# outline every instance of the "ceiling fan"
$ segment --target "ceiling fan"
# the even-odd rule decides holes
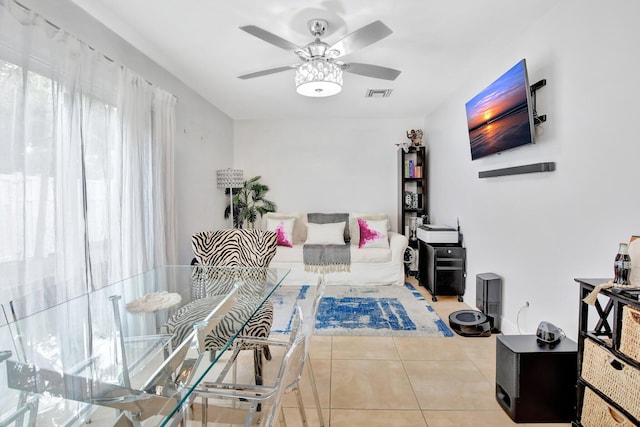
[[[240,79],[250,79],[293,69],[297,71],[295,79],[297,92],[304,96],[321,97],[334,95],[342,90],[342,71],[364,76],[394,81],[401,71],[390,68],[369,64],[352,62],[346,63],[338,60],[339,58],[376,42],[392,34],[392,30],[379,20],[362,27],[347,35],[331,46],[320,39],[325,33],[328,27],[328,22],[323,19],[314,19],[308,22],[308,28],[315,40],[301,48],[295,44],[257,26],[252,25],[239,27],[240,29],[271,44],[294,53],[303,62],[295,64],[260,71],[239,76]]]

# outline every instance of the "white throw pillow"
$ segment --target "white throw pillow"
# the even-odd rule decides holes
[[[266,230],[276,232],[277,236],[277,245],[280,246],[293,247],[293,232],[295,220],[294,218],[267,218]]]
[[[344,234],[345,222],[340,222],[336,223],[329,223],[325,224],[307,223],[307,235],[306,244],[345,244],[344,239]]]
[[[358,248],[389,248],[388,233],[387,234],[388,220],[367,220],[359,217],[358,220],[360,238]]]

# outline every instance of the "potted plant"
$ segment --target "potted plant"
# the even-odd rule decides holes
[[[277,209],[275,203],[265,198],[265,195],[269,189],[268,186],[260,183],[261,176],[256,176],[244,182],[243,187],[232,189],[234,214],[234,227],[238,228],[242,228],[246,220],[247,228],[255,228],[255,223],[257,219],[266,213],[273,212]],[[231,208],[228,204],[223,214],[225,219],[229,218],[231,212]],[[228,196],[230,190],[226,188],[225,192]]]

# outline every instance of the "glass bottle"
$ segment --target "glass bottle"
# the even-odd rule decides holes
[[[629,276],[631,268],[631,259],[628,252],[628,245],[625,243],[620,243],[618,252],[615,258],[614,265],[614,283],[621,285],[628,285]]]

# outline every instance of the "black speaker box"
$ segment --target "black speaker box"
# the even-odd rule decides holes
[[[515,422],[538,423],[567,423],[576,418],[577,347],[576,343],[565,337],[553,348],[536,343],[536,335],[502,335],[496,337],[496,399],[500,405]]]

